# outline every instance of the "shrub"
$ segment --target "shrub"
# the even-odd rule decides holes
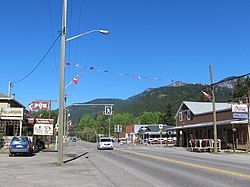
[[[4,145],[4,137],[3,139],[4,136],[1,132],[0,134],[0,147],[1,149]]]

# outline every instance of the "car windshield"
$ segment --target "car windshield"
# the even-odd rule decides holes
[[[108,138],[103,139],[105,138],[101,139],[100,138],[100,142],[110,142],[112,141]]]
[[[28,143],[28,142],[27,138],[23,137],[15,137],[13,138],[11,143],[14,144],[21,144]]]

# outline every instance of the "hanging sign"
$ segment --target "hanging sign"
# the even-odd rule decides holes
[[[50,110],[50,101],[33,101],[30,105],[30,107],[32,111],[35,110]]]

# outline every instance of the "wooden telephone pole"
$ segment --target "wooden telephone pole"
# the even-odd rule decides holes
[[[217,132],[216,117],[215,101],[215,96],[214,92],[215,90],[215,86],[213,82],[212,66],[210,65],[209,64],[210,76],[211,83],[212,95],[212,99],[213,115],[213,120],[214,136],[214,153],[217,153]]]

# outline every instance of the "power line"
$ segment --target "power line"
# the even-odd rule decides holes
[[[247,76],[250,75],[250,73],[247,73],[239,76],[235,76],[227,79],[222,79],[222,80],[215,83],[212,85],[217,85],[222,83],[225,82],[231,81],[233,80],[242,78]],[[183,101],[192,97],[201,92],[201,90],[198,91],[193,93],[189,95],[181,100],[177,101],[171,105],[173,105],[173,106],[177,104],[179,104],[179,102]],[[207,85],[205,85],[206,88],[211,87],[211,84]]]
[[[81,0],[80,9],[80,13],[78,23],[77,33],[79,34],[80,29],[80,25],[82,13],[83,1],[84,0]],[[76,44],[75,51],[74,64],[74,66],[77,58],[78,46],[78,41],[77,39]],[[73,69],[75,70],[75,68]],[[75,71],[73,72],[75,73]]]
[[[32,74],[38,67],[43,61],[51,50],[61,35],[61,32],[60,32],[56,39],[52,44],[45,54],[36,66],[32,69],[30,73],[29,73],[21,79],[13,82],[11,83],[18,83],[24,80]]]
[[[222,79],[224,80],[219,81],[216,83],[214,83],[214,85],[221,84],[219,83],[227,82],[233,80],[242,78],[247,76],[250,75],[250,73],[247,73],[239,76],[235,76],[227,79]]]

